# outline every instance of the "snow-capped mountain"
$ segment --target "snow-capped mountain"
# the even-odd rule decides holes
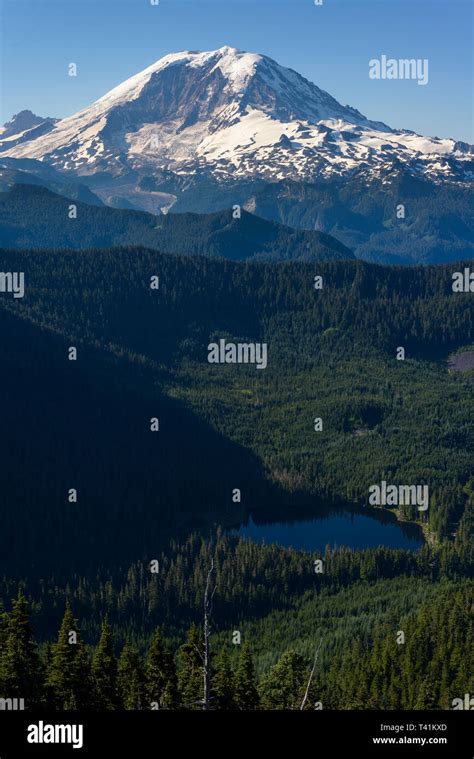
[[[259,179],[265,182],[288,180],[310,182],[321,179],[356,175],[383,180],[394,166],[406,168],[412,175],[440,182],[463,183],[472,178],[472,147],[454,140],[420,136],[410,131],[397,131],[380,122],[370,121],[354,108],[343,106],[328,94],[292,70],[281,66],[266,56],[243,52],[227,46],[211,52],[184,52],[168,55],[123,83],[80,112],[42,128],[40,124],[13,134],[11,128],[0,137],[0,157],[37,159],[59,170],[82,177],[104,200],[156,211],[173,205],[176,195],[163,189],[159,180],[172,176],[181,180],[206,175],[217,181]]]

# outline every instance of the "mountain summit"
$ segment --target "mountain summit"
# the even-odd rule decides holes
[[[275,182],[290,180],[307,182],[336,177],[345,178],[356,173],[372,179],[383,178],[395,166],[401,166],[412,174],[438,182],[464,182],[472,173],[472,157],[467,146],[450,139],[426,138],[405,130],[397,131],[382,123],[369,120],[354,108],[343,106],[327,93],[294,71],[281,66],[269,57],[225,46],[210,52],[187,51],[168,55],[118,86],[80,112],[50,125],[47,134],[23,134],[18,141],[10,134],[4,141],[0,133],[0,155],[16,159],[37,159],[60,171],[91,179],[96,192],[106,201],[152,210],[174,205],[176,181],[206,175],[217,183],[227,180]],[[163,177],[174,185],[170,192],[163,190]]]

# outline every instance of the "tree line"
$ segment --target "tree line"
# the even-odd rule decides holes
[[[30,626],[27,601],[21,591],[13,601],[11,611],[0,615],[0,699],[24,699],[26,708],[43,707],[55,710],[118,710],[169,709],[189,710],[212,709],[220,710],[374,709],[448,709],[473,688],[470,652],[474,646],[472,618],[473,588],[471,583],[452,592],[441,592],[407,620],[403,630],[397,630],[397,622],[387,619],[377,622],[369,638],[347,641],[342,657],[333,659],[325,669],[318,669],[319,642],[313,662],[290,647],[257,679],[249,640],[241,643],[237,657],[230,657],[231,643],[213,645],[209,674],[209,696],[205,696],[205,642],[201,626],[191,625],[183,643],[174,650],[159,627],[155,629],[143,654],[129,639],[116,657],[113,633],[107,618],[103,619],[99,640],[95,646],[85,646],[71,607],[67,604],[56,640],[39,649]]]
[[[154,631],[144,658],[130,641],[124,645],[119,656],[115,655],[112,630],[106,618],[102,622],[100,638],[95,647],[86,646],[81,637],[78,623],[69,604],[66,608],[56,642],[47,644],[41,654],[30,625],[26,598],[20,591],[9,614],[4,611],[0,618],[0,699],[24,699],[26,708],[41,707],[58,710],[67,709],[89,710],[204,709],[203,685],[204,640],[201,631],[193,624],[189,630],[185,641],[174,653],[159,627]],[[258,690],[250,645],[243,642],[235,671],[231,665],[228,651],[224,646],[213,656],[210,702],[211,708],[246,710],[264,707],[267,701],[266,688]]]

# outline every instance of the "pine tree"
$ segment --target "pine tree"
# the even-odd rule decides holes
[[[4,643],[4,653],[2,657],[2,696],[6,698],[23,698],[28,708],[41,704],[42,694],[43,673],[36,643],[34,639],[28,616],[28,605],[25,597],[20,591],[17,599],[13,600],[11,613],[8,617],[3,616],[1,633]]]
[[[181,702],[184,707],[192,709],[202,708],[203,696],[203,657],[204,657],[202,637],[194,624],[189,630],[186,643],[181,646],[178,652],[179,665],[178,680],[178,686]]]
[[[102,624],[101,634],[99,642],[95,650],[92,661],[92,677],[94,685],[96,706],[101,709],[109,710],[113,710],[117,708],[119,702],[117,690],[117,662],[114,654],[112,630],[106,617]]]
[[[93,704],[92,683],[89,660],[86,649],[80,637],[79,627],[68,602],[58,635],[57,643],[53,645],[51,659],[48,667],[47,684],[52,696],[54,704],[60,709],[82,709],[91,708]]]
[[[6,659],[6,649],[9,617],[4,608],[3,602],[0,599],[0,693],[5,693],[5,687],[4,683]]]
[[[248,642],[243,644],[238,666],[235,676],[234,688],[235,692],[235,700],[237,708],[241,710],[255,710],[259,705],[259,695],[255,685],[255,677],[250,645]]]
[[[163,640],[160,629],[158,627],[154,632],[148,652],[146,663],[146,687],[145,691],[148,704],[153,704],[157,705],[159,709],[170,709],[175,707],[178,701],[177,686],[177,680],[173,653]]]
[[[426,677],[418,686],[417,697],[414,708],[418,710],[432,710],[438,708],[438,694],[439,686],[433,677]]]
[[[138,651],[133,645],[126,643],[123,649],[118,662],[117,677],[118,691],[122,706],[127,710],[139,710],[144,708],[145,704],[145,677],[141,660]]]
[[[212,704],[214,708],[221,710],[231,710],[235,708],[234,681],[234,674],[231,666],[230,659],[227,649],[223,647],[216,658],[213,680]]]
[[[293,650],[288,650],[280,659],[263,679],[260,687],[263,708],[272,710],[276,709],[287,710],[299,709],[304,697],[305,687],[308,681],[309,673],[303,658]]]

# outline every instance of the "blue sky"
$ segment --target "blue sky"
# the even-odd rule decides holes
[[[171,51],[215,49],[225,44],[269,55],[282,64],[294,68],[345,104],[352,105],[369,117],[429,135],[450,136],[474,143],[472,108],[472,7],[469,0],[323,0],[323,6],[314,6],[314,0],[162,0],[154,7],[149,0],[0,0],[1,18],[0,123],[26,107],[41,115],[66,116],[89,104],[105,92]],[[368,77],[368,60],[385,55],[395,58],[427,58],[429,62],[429,85],[421,86],[414,81],[376,81]],[[67,76],[67,64],[75,61],[79,75],[75,78]]]

